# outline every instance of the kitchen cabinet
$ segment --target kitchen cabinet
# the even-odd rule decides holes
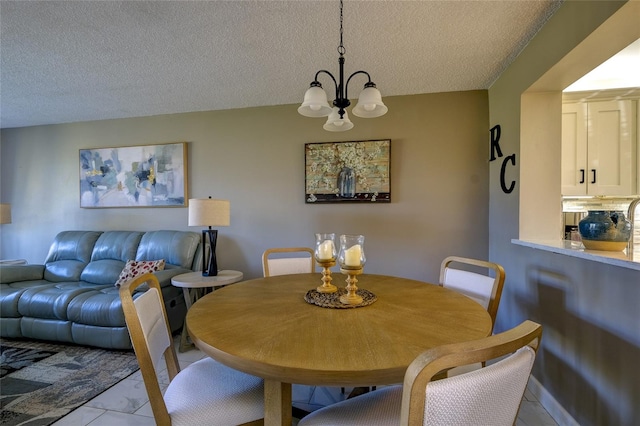
[[[629,196],[637,193],[637,140],[636,131],[637,121],[637,100],[611,100],[602,101],[563,103],[562,124],[562,196],[573,196],[587,195],[592,196]]]

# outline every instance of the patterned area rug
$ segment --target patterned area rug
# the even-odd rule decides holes
[[[32,426],[49,425],[67,414],[138,370],[138,364],[133,351],[121,351],[41,342],[0,339],[0,367],[1,371],[0,388],[0,425],[27,425]]]

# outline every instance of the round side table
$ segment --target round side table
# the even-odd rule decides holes
[[[219,287],[221,287],[241,281],[243,278],[243,273],[235,270],[220,270],[216,276],[203,276],[201,272],[194,272],[182,274],[173,277],[171,280],[172,285],[183,289],[186,307],[188,311],[194,302],[209,291],[212,291]],[[193,346],[189,339],[186,328],[183,324],[179,351],[183,352],[189,349]]]

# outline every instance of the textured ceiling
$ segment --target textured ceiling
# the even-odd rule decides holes
[[[338,74],[339,5],[337,1],[33,1],[0,1],[0,126],[4,128],[186,112],[300,103],[317,70],[325,69]],[[559,0],[463,1],[367,1],[345,0],[344,11],[345,73],[366,70],[384,96],[488,89],[559,6]],[[360,75],[350,82],[350,98],[356,98],[366,79]],[[330,94],[333,84],[326,76],[319,78]]]

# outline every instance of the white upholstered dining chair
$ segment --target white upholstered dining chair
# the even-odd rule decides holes
[[[314,273],[316,268],[315,253],[313,249],[306,247],[285,247],[283,248],[270,248],[264,251],[262,256],[263,276],[266,277],[291,274],[308,273]],[[294,388],[299,392],[308,392],[310,394],[314,393],[315,386],[311,386],[294,384]],[[307,412],[296,407],[292,408],[297,417]],[[301,389],[306,389],[305,391],[301,391]]]
[[[271,248],[264,251],[262,258],[264,277],[290,274],[307,273],[315,272],[315,257],[313,249],[305,247],[292,247],[290,248]]]
[[[399,425],[408,426],[490,425],[495,426],[512,426],[515,422],[521,401],[525,391],[542,334],[542,327],[538,324],[528,320],[505,332],[477,340],[440,346],[426,351],[417,357],[409,366],[406,372],[403,385],[382,387],[375,391],[322,408],[301,419],[297,426],[323,426],[330,425],[353,426]],[[449,378],[433,380],[434,376],[440,376],[443,371],[456,366],[495,360],[500,359],[481,369]]]
[[[264,388],[262,379],[229,368],[208,357],[195,362],[181,370],[174,347],[158,279],[152,274],[145,274],[123,284],[119,291],[126,322],[148,395],[155,420],[157,425],[224,425],[261,424],[264,416]],[[163,396],[158,379],[158,372],[162,371],[163,357],[170,382]],[[141,292],[135,291],[144,284],[148,284],[148,290]]]
[[[449,256],[442,261],[440,272],[440,285],[466,295],[482,305],[488,312],[492,320],[492,331],[495,324],[498,309],[505,279],[505,273],[504,269],[501,265],[491,262],[455,256]],[[486,274],[464,269],[463,268],[481,268]],[[493,276],[488,275],[488,271],[493,271]]]

